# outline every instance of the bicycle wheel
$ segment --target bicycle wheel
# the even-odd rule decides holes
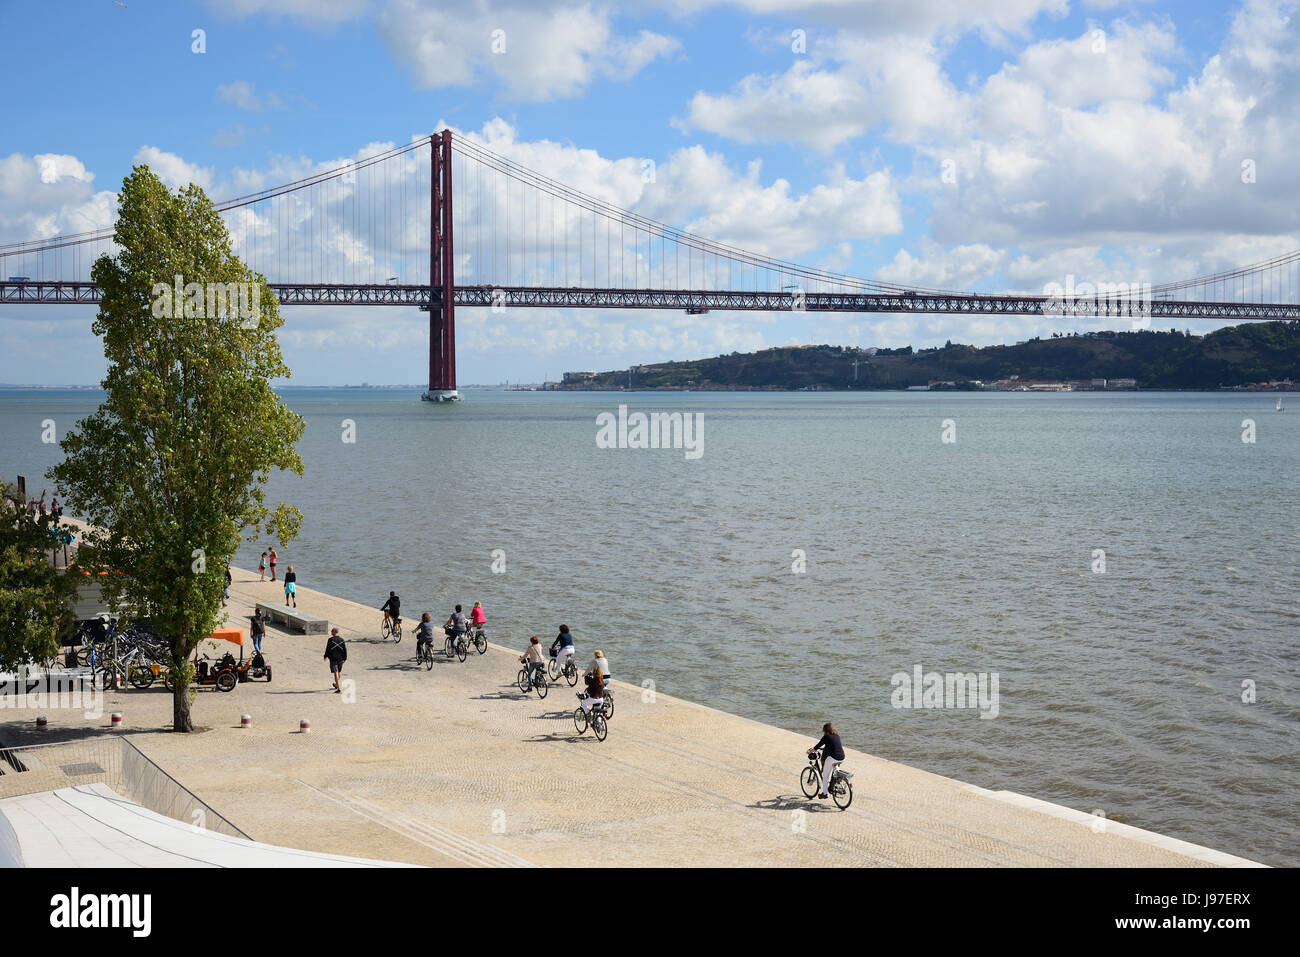
[[[399,619],[392,628],[392,634],[396,644],[401,642],[403,631],[402,623]]]
[[[463,635],[456,643],[456,653],[459,661],[463,662],[466,660],[468,652],[468,645]]]
[[[548,659],[546,669],[547,675],[551,681],[556,681],[559,677],[559,672],[557,666],[557,659],[553,657]]]
[[[520,691],[525,694],[530,690],[530,682],[529,684],[527,669],[521,669],[517,674],[516,684]]]
[[[584,734],[588,726],[588,720],[586,712],[585,713],[581,707],[577,707],[574,712],[573,717],[574,724],[578,734]]]
[[[431,671],[434,662],[433,651],[431,645],[427,645],[424,650],[422,658],[427,671]]]
[[[575,686],[578,679],[577,669],[571,658],[565,663],[564,670],[565,678],[571,688]]]
[[[445,642],[444,650],[447,657],[452,657],[455,652],[455,642],[453,638],[448,637]]]
[[[133,687],[140,689],[147,689],[154,683],[154,676],[151,669],[146,667],[133,666],[129,672],[129,680]]]
[[[612,718],[614,711],[614,699],[611,689],[605,688],[604,700],[605,704],[604,711],[606,718]]]
[[[847,809],[852,802],[853,798],[852,784],[846,779],[840,778],[830,784],[832,798],[837,807],[843,810]]]
[[[815,798],[819,792],[820,788],[820,775],[816,768],[809,766],[804,768],[800,778],[801,788],[806,797],[811,798]]]
[[[478,654],[482,655],[486,652],[488,645],[486,637],[480,632],[475,635],[474,644]]]
[[[543,699],[547,696],[549,688],[548,683],[544,675],[539,674],[534,681],[534,687],[538,693],[539,699]]]
[[[232,671],[224,671],[217,675],[216,684],[219,691],[226,692],[232,691],[235,687],[237,683],[237,675]]]
[[[386,617],[383,621],[381,629],[381,635],[383,639],[387,640],[390,636],[392,629],[389,619]]]
[[[607,723],[603,712],[593,711],[591,722],[597,740],[602,741],[606,739],[608,728]]]

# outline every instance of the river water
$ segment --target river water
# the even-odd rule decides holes
[[[472,393],[458,406],[433,406],[404,391],[293,389],[285,401],[306,417],[305,478],[276,477],[267,497],[297,504],[307,515],[302,537],[280,552],[282,570],[293,563],[301,584],[378,606],[391,588],[402,596],[404,615],[484,602],[491,639],[521,647],[534,631],[549,641],[562,621],[573,627],[582,660],[601,646],[619,678],[814,736],[832,719],[850,746],[989,788],[1016,791],[1273,864],[1300,865],[1298,693],[1300,399],[1281,415],[1268,394],[702,393]],[[0,468],[33,481],[60,453],[39,439],[47,417],[60,434],[98,401],[95,392],[0,391]],[[702,451],[598,447],[598,415],[679,411],[702,421]],[[897,693],[898,675],[933,672],[997,676],[997,699],[962,708]],[[251,569],[267,541],[245,545],[237,563]],[[1255,442],[1242,442],[1244,419],[1255,423]],[[802,757],[791,753],[792,787]]]

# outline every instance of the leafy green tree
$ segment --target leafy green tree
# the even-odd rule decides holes
[[[99,258],[91,275],[103,295],[93,331],[102,338],[108,363],[104,402],[60,443],[66,458],[48,473],[61,494],[92,523],[83,540],[78,562],[90,570],[121,570],[105,577],[107,598],[151,619],[152,628],[168,637],[174,682],[173,731],[192,732],[189,688],[194,673],[189,657],[219,623],[225,564],[231,559],[245,530],[274,536],[285,546],[299,532],[302,516],[295,507],[266,505],[263,487],[273,470],[304,471],[295,446],[303,431],[303,420],[284,406],[271,388],[271,379],[289,376],[275,333],[283,321],[274,297],[260,288],[264,281],[232,254],[227,228],[205,193],[194,184],[173,194],[146,166],[137,166],[123,183],[115,235],[119,256]],[[228,284],[252,284],[246,316],[228,300],[224,306],[204,290],[236,288]]]
[[[55,656],[61,645],[71,638],[75,625],[70,602],[75,583],[63,572],[56,570],[48,557],[56,545],[53,515],[28,519],[24,503],[14,487],[6,486],[0,508],[0,670],[40,661]]]

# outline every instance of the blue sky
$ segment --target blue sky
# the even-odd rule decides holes
[[[147,161],[175,186],[193,177],[217,200],[361,154],[368,144],[403,143],[445,122],[558,179],[575,170],[579,149],[599,154],[580,187],[603,189],[637,211],[773,256],[899,283],[963,289],[1041,289],[1049,282],[1182,279],[1293,249],[1299,207],[1291,149],[1300,134],[1300,52],[1292,3],[1081,3],[1064,0],[918,0],[884,3],[677,0],[613,5],[562,2],[441,4],[410,0],[245,0],[208,4],[97,0],[70,4],[6,4],[6,71],[8,124],[0,151],[0,243],[111,223],[114,191],[134,162]],[[530,381],[574,369],[603,369],[798,342],[884,345],[1011,341],[1059,329],[1099,327],[1038,319],[528,311],[527,315],[457,312],[461,382]],[[424,317],[416,313],[294,307],[282,337],[296,383],[421,382]],[[0,382],[97,382],[105,366],[85,307],[0,307]],[[659,194],[627,188],[618,161],[655,159]],[[1256,182],[1242,183],[1242,161],[1256,163]],[[490,52],[494,30],[504,30],[505,53]],[[203,30],[206,53],[193,53],[193,30]],[[791,50],[794,30],[805,32],[806,50]]]

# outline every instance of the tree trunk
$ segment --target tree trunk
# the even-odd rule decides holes
[[[178,733],[186,733],[194,731],[191,714],[189,694],[189,685],[176,682],[173,688],[173,732]]]

